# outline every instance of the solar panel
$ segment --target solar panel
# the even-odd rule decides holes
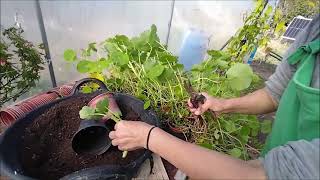
[[[312,19],[301,17],[303,16],[297,16],[291,21],[284,34],[282,37],[282,39],[284,39],[288,40],[292,42],[295,41],[296,36],[298,35],[300,31],[301,31],[310,23]]]

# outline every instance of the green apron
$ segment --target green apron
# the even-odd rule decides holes
[[[270,150],[275,147],[286,144],[289,141],[294,141],[304,139],[309,141],[315,138],[319,138],[320,126],[319,113],[320,105],[320,89],[312,88],[311,83],[317,54],[320,50],[320,39],[311,42],[307,45],[300,48],[288,58],[288,63],[293,65],[297,64],[298,68],[293,77],[290,81],[281,98],[279,104],[276,114],[276,118],[273,125],[271,134],[269,136],[266,144],[262,153],[262,157]]]

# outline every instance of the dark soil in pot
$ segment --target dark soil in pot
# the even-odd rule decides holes
[[[94,97],[81,95],[76,98],[67,99],[47,110],[28,126],[25,132],[23,147],[21,150],[21,157],[22,165],[26,172],[26,174],[32,177],[42,179],[57,179],[78,170],[95,166],[112,164],[113,165],[126,165],[133,161],[143,154],[144,150],[138,150],[129,152],[126,158],[122,158],[122,152],[117,149],[117,147],[112,147],[105,153],[99,156],[89,155],[78,155],[72,150],[71,142],[73,135],[77,130],[81,120],[79,116],[79,110],[90,101]],[[123,114],[123,118],[127,120],[139,120],[139,118],[131,109],[121,109]],[[106,124],[111,129],[113,129],[114,124],[111,121]]]

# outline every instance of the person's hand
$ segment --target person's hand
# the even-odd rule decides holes
[[[188,103],[189,109],[193,114],[198,115],[200,115],[207,111],[207,110],[211,110],[215,112],[217,115],[221,114],[224,109],[223,106],[223,99],[221,99],[215,98],[211,96],[204,92],[200,93],[207,98],[206,99],[204,103],[204,104],[199,103],[199,107],[198,108],[194,108],[189,98]]]
[[[139,121],[130,121],[122,120],[115,125],[115,131],[110,131],[109,136],[112,141],[112,145],[114,146],[118,146],[118,149],[124,151],[129,151],[134,150],[140,148],[146,148],[147,135],[152,126],[146,123]]]

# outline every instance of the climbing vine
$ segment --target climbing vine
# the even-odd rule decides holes
[[[273,9],[271,5],[267,5],[267,2],[264,0],[257,0],[255,8],[250,15],[245,18],[243,27],[239,29],[235,35],[232,38],[230,42],[227,47],[227,51],[230,55],[232,60],[236,62],[243,62],[244,58],[247,54],[251,52],[257,47],[266,47],[271,38],[274,34],[278,34],[285,30],[285,21],[281,20],[282,14],[280,9]]]

